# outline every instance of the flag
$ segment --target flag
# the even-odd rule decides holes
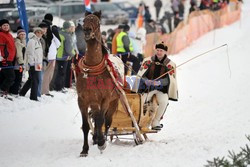
[[[20,18],[21,25],[24,29],[27,35],[29,31],[29,27],[26,13],[26,9],[24,0],[17,0],[17,6],[19,14],[19,18]],[[28,40],[28,35],[26,36],[27,38]]]
[[[91,11],[91,9],[90,0],[84,0],[85,7],[86,11],[92,12]]]

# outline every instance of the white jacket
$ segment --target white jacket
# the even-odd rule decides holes
[[[33,33],[30,33],[28,34],[29,40],[27,44],[26,52],[25,54],[28,60],[28,64],[31,66],[34,66],[38,64],[42,64],[43,58],[43,51],[41,43],[39,38]]]
[[[54,60],[56,59],[57,51],[57,50],[60,46],[61,44],[57,37],[53,34],[53,38],[51,42],[51,44],[49,48],[48,55],[48,59],[49,61]]]

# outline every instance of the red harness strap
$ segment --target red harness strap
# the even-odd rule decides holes
[[[117,72],[116,72],[112,62],[108,59],[108,54],[107,54],[104,56],[107,61],[108,67],[109,65],[116,80],[117,78],[118,80],[118,76]]]

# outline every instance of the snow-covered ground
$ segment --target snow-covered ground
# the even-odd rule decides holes
[[[150,141],[136,147],[134,142],[129,140],[122,140],[109,143],[102,155],[96,146],[90,145],[89,157],[83,158],[78,157],[82,147],[81,117],[78,109],[75,90],[71,89],[67,94],[52,92],[56,97],[42,97],[41,102],[34,102],[29,100],[29,96],[15,98],[13,102],[0,97],[0,167],[78,167],[82,166],[123,167],[127,166],[150,167],[166,166],[173,167],[200,167],[206,164],[206,160],[210,160],[215,157],[228,155],[228,150],[238,150],[247,143],[246,134],[250,134],[250,118],[249,105],[250,93],[249,89],[250,75],[249,65],[250,61],[250,32],[250,1],[245,1],[241,20],[231,25],[209,33],[195,42],[189,47],[177,55],[171,57],[178,65],[199,54],[227,43],[228,46],[211,52],[178,68],[179,102],[171,102],[163,121],[164,127],[161,132],[149,135]],[[88,140],[91,144],[91,135]]]

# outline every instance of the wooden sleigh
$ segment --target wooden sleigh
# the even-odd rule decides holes
[[[144,103],[143,99],[141,94],[133,93],[126,93],[126,97],[127,101],[132,112],[130,115],[127,111],[125,111],[122,103],[120,99],[117,110],[114,114],[112,118],[113,119],[110,129],[109,127],[108,136],[112,142],[115,136],[118,139],[125,139],[119,136],[121,136],[132,135],[134,142],[138,145],[144,143],[147,139],[148,141],[147,133],[156,133],[159,131],[155,130],[151,130],[150,127],[153,118],[154,118],[158,105],[156,98],[156,96],[153,96],[152,100],[145,104]],[[93,122],[90,121],[90,127],[93,133]],[[124,138],[127,139],[132,139],[130,138]],[[104,126],[103,128],[103,133],[104,131]]]
[[[156,101],[156,97],[154,96],[150,102],[146,104],[145,105],[141,94],[132,93],[128,93],[127,92],[126,97],[133,113],[132,113],[134,117],[139,128],[139,133],[143,136],[143,140],[139,137],[136,131],[136,127],[135,127],[130,115],[125,111],[120,101],[118,107],[118,108],[116,113],[113,116],[113,121],[108,134],[110,136],[110,140],[112,141],[114,136],[118,138],[118,136],[123,135],[133,135],[133,138],[136,144],[141,144],[146,140],[148,140],[147,133],[157,133],[157,130],[151,130],[150,127],[153,118],[156,112],[158,105]]]

